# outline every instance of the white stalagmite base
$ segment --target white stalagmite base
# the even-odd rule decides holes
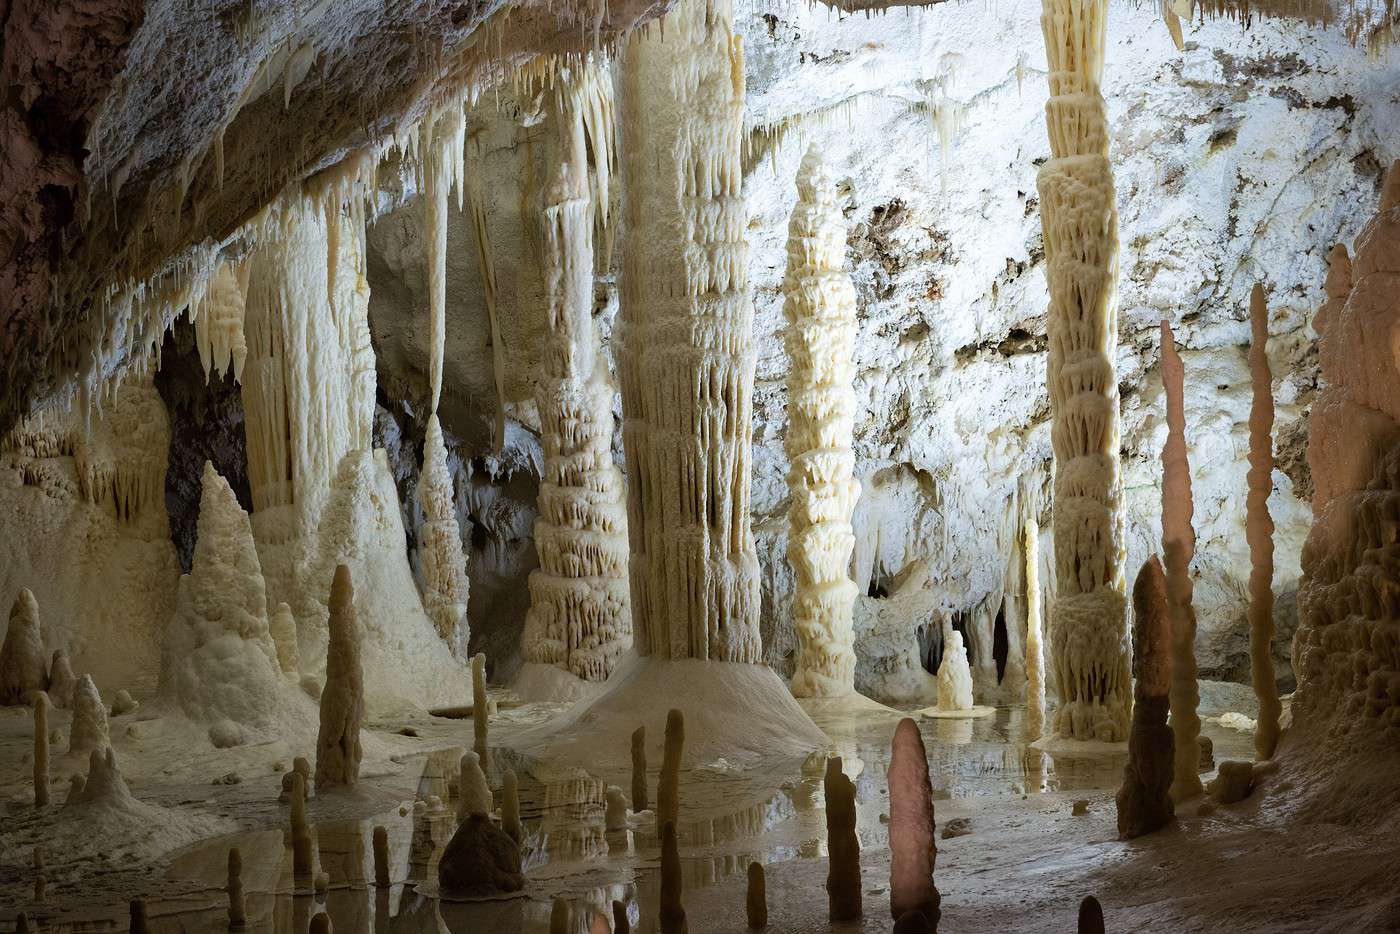
[[[788,558],[795,572],[794,627],[801,644],[791,688],[798,697],[830,697],[853,693],[856,660],[853,648],[853,606],[858,589],[847,573],[855,541],[850,520],[862,487],[854,476],[852,439],[855,405],[853,352],[856,333],[855,292],[845,268],[846,232],[832,176],[814,145],[805,156],[796,179],[799,197],[790,221],[784,309],[788,327],[784,343],[789,357],[789,424],[784,444],[791,463],[788,478],[790,496]]]
[[[1100,89],[1107,0],[1044,0],[1042,20],[1049,65],[1050,99],[1045,109],[1053,156],[1038,173],[1050,297],[1048,382],[1053,422],[1051,436],[1055,462],[1053,518],[1057,594],[1051,608],[1051,662],[1060,704],[1054,716],[1055,733],[1064,738],[1117,742],[1127,740],[1131,702],[1130,643],[1126,611],[1121,473],[1119,459],[1119,405],[1114,357],[1117,338],[1117,219],[1104,104]]]

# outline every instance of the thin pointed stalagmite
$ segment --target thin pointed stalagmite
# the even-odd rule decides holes
[[[1202,789],[1198,774],[1199,754],[1197,739],[1200,729],[1195,649],[1196,618],[1192,602],[1193,583],[1189,571],[1195,547],[1191,482],[1185,437],[1184,398],[1184,368],[1168,321],[1161,321],[1161,364],[1166,403],[1168,434],[1163,451],[1162,526],[1167,602],[1172,642],[1170,705],[1174,744],[1174,771],[1171,794],[1176,803],[1200,796]]]
[[[749,863],[747,875],[746,908],[747,925],[752,929],[761,929],[767,926],[768,920],[765,871],[763,865],[755,860]]]
[[[933,930],[939,924],[941,898],[933,879],[937,852],[935,830],[935,817],[926,751],[916,721],[905,717],[898,725],[892,741],[892,752],[887,774],[889,802],[890,890],[891,917],[897,920],[910,910],[922,912]]]
[[[518,778],[514,770],[508,768],[503,777],[503,784],[501,814],[502,829],[519,845],[523,839],[523,832],[520,819],[520,812],[518,782]]]
[[[674,822],[666,821],[662,830],[661,884],[659,918],[661,934],[688,934],[688,924],[682,902],[682,870],[678,853],[677,831]]]
[[[388,832],[384,826],[375,826],[373,830],[373,851],[375,882],[376,887],[384,888],[391,885],[389,865]]]
[[[1134,623],[1133,665],[1134,669],[1134,709],[1129,741],[1129,757],[1124,769],[1123,783],[1116,796],[1117,826],[1121,838],[1130,839],[1158,830],[1173,818],[1174,808],[1170,794],[1173,772],[1173,733],[1167,722],[1171,681],[1171,628],[1166,607],[1166,579],[1160,563],[1155,554],[1140,570],[1133,589]]]
[[[1039,523],[1034,517],[1028,517],[1024,525],[1024,542],[1027,628],[1025,643],[1025,658],[1027,709],[1027,734],[1032,741],[1043,734],[1045,715],[1045,665],[1042,634],[1043,626],[1039,577]]]
[[[241,877],[242,865],[240,848],[235,847],[228,850],[227,863],[227,885],[229,930],[240,931],[246,927],[246,911],[243,885]]]
[[[656,820],[661,824],[678,822],[678,797],[679,775],[684,744],[684,716],[679,709],[670,709],[667,718],[662,766],[658,782]]]
[[[632,808],[635,813],[649,809],[647,785],[647,763],[645,745],[645,726],[639,726],[631,735],[631,753],[632,769],[631,786]]]
[[[856,817],[854,784],[842,773],[842,761],[838,756],[827,759],[824,781],[829,862],[826,883],[829,905],[829,917],[831,921],[847,921],[860,918],[862,914],[862,896],[859,861],[860,848],[855,829]]]
[[[46,806],[50,800],[49,777],[49,755],[48,716],[49,700],[46,692],[40,691],[32,695],[34,700],[34,713],[33,717],[34,739],[33,767],[34,805],[40,808]]]
[[[489,713],[486,687],[485,654],[479,653],[472,658],[473,715],[474,739],[473,749],[477,754],[482,771],[489,771],[488,719]]]
[[[294,771],[293,776],[290,819],[294,874],[300,881],[310,878],[313,867],[312,836],[306,816],[306,784],[303,775]]]
[[[1274,595],[1272,585],[1274,567],[1273,522],[1268,505],[1274,465],[1272,442],[1274,407],[1271,372],[1267,354],[1268,310],[1262,285],[1256,282],[1251,295],[1251,343],[1249,356],[1252,384],[1252,403],[1249,421],[1249,443],[1246,512],[1246,535],[1251,557],[1249,617],[1250,629],[1251,676],[1259,707],[1255,738],[1256,755],[1261,761],[1272,758],[1278,741],[1280,705],[1272,657]]]
[[[349,568],[344,564],[337,566],[331,587],[329,603],[329,639],[327,649],[326,679],[320,701],[320,728],[318,733],[315,781],[317,792],[332,786],[352,787],[357,784],[362,754],[360,732],[364,709],[364,693],[360,651],[360,633],[354,606],[354,593]]]

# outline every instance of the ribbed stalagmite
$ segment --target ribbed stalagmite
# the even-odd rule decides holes
[[[48,716],[49,701],[46,692],[40,691],[33,694],[34,712],[33,719],[34,737],[33,770],[34,802],[36,807],[46,806],[50,800],[48,759],[49,755]]]
[[[473,751],[477,754],[483,773],[489,769],[489,744],[488,740],[489,706],[486,687],[485,654],[479,653],[472,658],[471,666],[473,697],[473,726],[474,734]]]
[[[645,745],[645,726],[639,726],[631,735],[631,757],[632,765],[631,788],[632,807],[635,812],[649,809],[647,785],[647,763]]]
[[[825,886],[828,893],[830,921],[848,921],[862,916],[862,894],[859,861],[860,848],[856,830],[855,788],[851,780],[844,775],[840,757],[832,757],[827,760],[824,781],[829,866]]]
[[[766,880],[763,864],[751,860],[747,870],[746,917],[748,927],[752,929],[761,929],[767,926],[768,912],[766,892]]]
[[[659,917],[661,934],[688,934],[688,924],[682,902],[682,888],[683,882],[682,869],[679,858],[676,825],[671,821],[665,821],[661,836],[661,884]]]
[[[892,752],[887,774],[889,801],[890,893],[891,917],[897,920],[908,911],[916,910],[922,913],[933,930],[938,926],[941,898],[933,878],[937,853],[935,833],[935,815],[926,752],[916,720],[905,718],[898,724],[892,742]]]
[[[1024,546],[1027,628],[1025,642],[1025,657],[1027,712],[1027,735],[1032,740],[1039,738],[1044,731],[1045,705],[1045,664],[1042,635],[1043,627],[1039,573],[1039,522],[1033,517],[1027,517],[1024,526]]]
[[[1261,761],[1272,758],[1278,741],[1280,705],[1272,657],[1274,595],[1272,585],[1274,567],[1273,522],[1268,506],[1274,463],[1272,440],[1274,409],[1271,371],[1267,355],[1268,311],[1263,286],[1257,282],[1252,290],[1250,307],[1251,341],[1249,356],[1252,386],[1252,402],[1249,423],[1249,443],[1246,510],[1246,536],[1251,558],[1249,611],[1251,668],[1252,681],[1259,707],[1255,737],[1256,754]]]
[[[523,647],[527,661],[556,665],[587,681],[605,681],[631,640],[627,523],[624,482],[612,458],[613,427],[612,388],[593,322],[593,267],[592,229],[583,112],[585,87],[572,78],[559,87],[557,115],[561,130],[561,159],[547,193],[544,214],[544,270],[548,327],[546,332],[542,372],[535,389],[545,459],[534,532],[540,566],[529,577],[531,605],[526,617]]]
[[[791,690],[798,696],[839,696],[854,692],[853,609],[857,588],[847,573],[855,541],[850,520],[862,488],[854,476],[852,440],[855,405],[853,349],[857,332],[854,289],[845,267],[846,232],[833,178],[814,145],[805,155],[797,176],[798,199],[789,224],[786,274],[783,285],[787,329],[784,341],[789,360],[789,422],[784,445],[791,463],[787,478],[791,499],[787,556],[795,575],[793,623],[800,644]]]
[[[327,648],[326,680],[320,700],[320,722],[315,769],[315,785],[318,793],[324,788],[338,785],[353,786],[358,782],[360,761],[362,756],[360,729],[364,711],[363,679],[360,661],[360,634],[355,612],[353,587],[348,566],[340,565],[336,568],[329,599],[329,640]]]
[[[1053,502],[1055,564],[1058,590],[1051,608],[1051,660],[1060,703],[1054,718],[1055,733],[1061,737],[1118,742],[1127,738],[1131,693],[1124,571],[1122,484],[1119,453],[1119,403],[1116,372],[1118,239],[1114,187],[1109,160],[1105,105],[1100,91],[1108,0],[1043,0],[1042,24],[1049,67],[1050,98],[1045,108],[1052,155],[1038,173],[1050,300],[1048,319],[1048,383],[1052,415],[1051,439],[1055,462]]]
[[[620,317],[616,328],[627,462],[631,601],[635,645],[642,656],[759,662],[760,573],[751,526],[750,485],[755,353],[752,341],[752,308],[748,292],[742,160],[744,77],[741,45],[733,33],[730,0],[683,0],[662,19],[634,32],[622,52],[621,119],[626,198]]]
[[[1134,709],[1129,741],[1129,757],[1124,769],[1124,779],[1116,797],[1118,831],[1121,838],[1130,839],[1159,829],[1171,820],[1175,811],[1170,793],[1173,777],[1173,733],[1167,722],[1171,681],[1171,627],[1166,605],[1166,579],[1160,562],[1154,554],[1142,567],[1136,579],[1133,592],[1134,622],[1133,664],[1134,674]]]
[[[10,611],[7,633],[0,648],[0,705],[19,705],[29,703],[32,694],[48,688],[48,673],[38,606],[33,594],[26,588],[21,588]]]
[[[660,823],[677,822],[679,806],[678,799],[679,776],[685,736],[684,717],[680,710],[673,709],[668,712],[662,765],[658,781],[656,820]]]
[[[1161,365],[1166,404],[1168,435],[1162,454],[1162,542],[1165,560],[1166,596],[1171,638],[1171,686],[1169,694],[1174,745],[1174,774],[1171,793],[1174,801],[1186,801],[1201,794],[1197,738],[1200,728],[1195,650],[1196,618],[1192,600],[1193,582],[1188,568],[1194,556],[1195,538],[1192,522],[1194,509],[1185,433],[1184,400],[1184,369],[1169,322],[1161,321]]]

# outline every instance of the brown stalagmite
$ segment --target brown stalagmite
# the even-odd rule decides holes
[[[331,588],[329,602],[329,639],[327,649],[326,678],[320,701],[320,723],[315,770],[315,785],[318,793],[325,788],[340,785],[352,787],[357,783],[362,754],[360,732],[364,708],[364,694],[360,655],[360,634],[355,612],[353,588],[349,568],[343,564],[337,566]]]
[[[1077,929],[1079,934],[1105,934],[1104,918],[1101,906],[1096,898],[1091,895],[1085,897],[1082,901],[1079,909]]]
[[[34,802],[36,807],[44,807],[49,803],[50,799],[48,757],[49,759],[48,716],[49,701],[46,692],[40,691],[33,695],[34,703],[34,713],[33,717],[34,735],[33,779],[34,789]]]
[[[824,784],[829,861],[828,872],[825,886],[828,893],[830,921],[847,921],[860,918],[862,914],[862,897],[859,860],[860,848],[856,830],[855,787],[842,771],[842,761],[838,756],[827,759]]]
[[[635,813],[649,809],[646,771],[647,767],[645,744],[645,726],[639,726],[631,735],[631,753],[632,769],[631,788],[632,808]]]
[[[485,654],[479,653],[472,658],[473,715],[474,740],[473,750],[477,754],[483,774],[489,772],[489,759],[488,726],[489,711],[486,687]]]
[[[1203,793],[1198,773],[1199,757],[1197,738],[1199,731],[1197,670],[1194,651],[1196,620],[1192,599],[1193,583],[1188,569],[1194,555],[1193,500],[1185,434],[1184,399],[1184,368],[1168,321],[1161,321],[1161,368],[1166,401],[1168,436],[1162,452],[1162,541],[1165,560],[1166,597],[1171,637],[1171,657],[1169,701],[1174,742],[1174,766],[1171,795],[1175,802],[1186,801]]]
[[[375,886],[383,888],[391,885],[389,865],[388,836],[387,828],[383,826],[375,826],[373,830],[373,853]]]
[[[746,911],[747,924],[752,929],[761,929],[767,926],[768,918],[765,871],[763,865],[755,860],[749,863],[747,874]]]
[[[662,766],[658,782],[656,820],[661,823],[674,823],[678,821],[678,797],[679,775],[684,744],[684,716],[679,709],[670,709],[667,718]]]
[[[1171,681],[1171,627],[1166,606],[1166,579],[1160,562],[1154,554],[1141,568],[1133,589],[1134,625],[1133,664],[1135,682],[1133,719],[1129,739],[1129,757],[1124,769],[1124,779],[1116,797],[1118,831],[1121,838],[1130,839],[1158,830],[1172,819],[1174,808],[1170,793],[1173,778],[1174,750],[1173,733],[1167,722]]]
[[[897,920],[910,910],[917,910],[923,914],[932,929],[936,929],[940,914],[940,895],[933,880],[937,851],[935,833],[935,817],[926,752],[916,720],[904,717],[898,725],[892,741],[892,752],[887,774],[889,799],[890,893],[891,917]]]
[[[628,915],[626,905],[622,902],[615,899],[612,903],[613,922],[613,934],[630,934],[630,919]]]
[[[47,663],[43,647],[42,630],[37,602],[28,588],[21,588],[11,609],[8,628],[3,643],[0,647],[0,704],[13,706],[29,703],[31,694],[48,688]]]
[[[1249,421],[1248,488],[1246,504],[1246,536],[1251,558],[1249,618],[1252,681],[1259,707],[1255,738],[1256,754],[1261,761],[1272,758],[1278,741],[1280,706],[1272,658],[1274,596],[1272,589],[1274,564],[1273,523],[1268,506],[1274,463],[1272,440],[1274,413],[1270,366],[1267,358],[1268,310],[1262,285],[1257,282],[1252,290],[1250,307],[1251,343],[1249,358],[1252,386],[1252,403]]]
[[[523,835],[520,817],[518,778],[514,770],[508,768],[503,775],[503,785],[501,813],[502,830],[518,844],[522,843]]]
[[[668,821],[663,824],[662,837],[660,911],[659,921],[661,934],[688,934],[688,925],[682,902],[682,868],[679,860],[677,835],[675,823]]]
[[[549,929],[551,934],[571,934],[570,927],[570,912],[568,903],[564,898],[555,897],[552,906]]]
[[[130,900],[129,907],[129,934],[150,934],[147,910],[144,900],[139,898]]]
[[[306,816],[306,785],[303,775],[295,771],[293,775],[290,819],[294,876],[300,880],[309,879],[313,868],[312,835]]]
[[[320,912],[311,919],[308,929],[308,934],[333,934],[333,925],[329,915],[324,912]]]
[[[245,929],[247,920],[243,885],[241,877],[242,863],[240,849],[235,847],[228,850],[227,863],[227,885],[229,929],[237,931]]]

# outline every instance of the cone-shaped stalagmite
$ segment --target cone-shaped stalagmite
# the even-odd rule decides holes
[[[1251,557],[1249,619],[1252,682],[1259,706],[1255,738],[1256,753],[1260,760],[1272,758],[1278,741],[1280,705],[1272,657],[1274,595],[1272,589],[1274,565],[1273,524],[1268,505],[1274,465],[1272,442],[1274,415],[1271,371],[1267,356],[1268,310],[1262,285],[1256,283],[1251,294],[1251,343],[1249,355],[1252,383],[1252,403],[1249,421],[1249,468],[1247,476],[1246,535]]]
[[[1169,822],[1175,812],[1170,793],[1173,773],[1173,732],[1167,724],[1171,678],[1171,629],[1166,607],[1166,580],[1159,559],[1155,555],[1143,565],[1136,579],[1133,592],[1134,622],[1133,664],[1134,674],[1134,709],[1129,741],[1129,758],[1125,766],[1123,783],[1116,797],[1118,830],[1121,838],[1130,839],[1157,830]]]
[[[753,860],[749,865],[747,874],[746,911],[747,924],[752,929],[761,929],[767,926],[768,915],[765,872],[762,864]]]
[[[417,556],[422,584],[424,609],[440,635],[455,652],[468,644],[466,613],[469,587],[459,522],[453,499],[454,491],[438,416],[433,412],[429,415],[424,442],[423,465],[417,488],[418,501],[423,514],[423,521],[419,527]]]
[[[10,612],[8,627],[4,641],[0,648],[0,705],[17,705],[29,703],[32,692],[45,690],[48,685],[48,675],[38,605],[32,593],[27,589],[21,589]]]
[[[1050,300],[1048,319],[1048,385],[1052,412],[1054,557],[1058,590],[1052,604],[1050,626],[1052,670],[1060,703],[1054,715],[1056,736],[1118,742],[1127,738],[1131,693],[1125,592],[1118,383],[1116,378],[1118,236],[1113,179],[1109,161],[1105,105],[1100,91],[1108,0],[1043,0],[1042,24],[1049,67],[1050,98],[1045,109],[1052,155],[1038,173]]]
[[[682,870],[678,853],[677,831],[674,822],[666,821],[662,828],[661,884],[659,918],[661,934],[688,934],[688,925],[682,902]]]
[[[86,755],[92,751],[107,746],[109,740],[107,712],[100,695],[90,676],[85,674],[79,680],[74,692],[73,715],[69,743],[69,755]]]
[[[337,785],[354,786],[358,781],[361,756],[360,728],[364,706],[363,680],[360,661],[360,635],[355,613],[353,587],[348,566],[338,565],[332,584],[329,603],[329,640],[327,650],[326,681],[320,700],[320,728],[318,736],[315,781],[317,790]]]
[[[52,703],[58,708],[68,709],[73,706],[77,680],[66,652],[62,649],[57,649],[53,652],[49,672],[49,685],[48,692]]]
[[[1170,701],[1172,730],[1174,735],[1174,772],[1171,793],[1175,802],[1197,797],[1202,791],[1198,773],[1199,756],[1197,740],[1199,733],[1197,671],[1194,652],[1196,621],[1192,600],[1193,585],[1189,570],[1195,547],[1192,489],[1185,437],[1184,398],[1184,370],[1169,323],[1161,322],[1161,363],[1166,402],[1168,434],[1163,450],[1162,527],[1167,603],[1172,648]]]
[[[680,710],[672,709],[668,713],[665,735],[665,742],[662,767],[658,781],[656,820],[661,823],[678,821],[678,793],[680,768],[684,744],[684,716]]]
[[[859,861],[860,848],[856,830],[855,787],[844,774],[840,757],[834,757],[827,760],[824,782],[829,863],[826,884],[829,906],[829,918],[833,921],[847,921],[862,917],[862,896]]]
[[[475,752],[467,752],[461,758],[459,764],[459,789],[458,818],[462,821],[475,814],[489,815],[492,809],[493,800],[487,779],[481,766],[479,758]]]
[[[645,745],[645,726],[640,726],[631,735],[631,750],[632,770],[631,787],[632,809],[638,812],[649,809],[649,804],[646,777],[647,765]]]
[[[922,913],[932,929],[936,929],[940,913],[940,896],[933,879],[936,858],[935,817],[926,752],[915,719],[903,718],[895,731],[887,776],[889,797],[890,893],[892,918],[898,919],[908,911],[916,910]]]

